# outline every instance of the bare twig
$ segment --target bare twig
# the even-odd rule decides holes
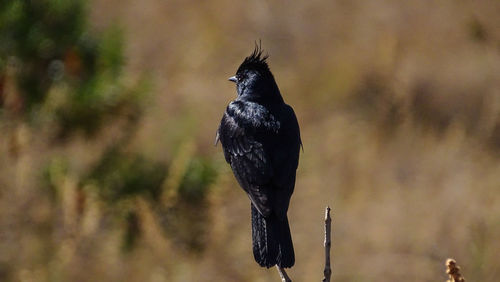
[[[449,276],[449,280],[446,281],[448,282],[465,282],[465,280],[461,274],[460,271],[460,267],[459,267],[454,259],[449,258],[446,262],[447,270],[446,272]]]
[[[282,282],[292,282],[292,281],[287,274],[285,270],[277,265],[276,266],[276,267],[278,271],[281,278]]]
[[[324,277],[322,281],[325,282],[330,282],[332,272],[331,265],[330,255],[331,243],[331,221],[330,212],[331,210],[329,206],[327,206],[325,212],[325,238],[324,242],[325,252],[325,260]]]

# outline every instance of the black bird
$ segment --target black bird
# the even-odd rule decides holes
[[[299,127],[295,114],[292,108],[284,102],[278,87],[266,61],[267,55],[263,56],[261,47],[256,45],[255,49],[251,55],[247,57],[239,67],[235,76],[228,79],[236,83],[237,93],[237,98],[228,105],[224,114],[217,132],[216,143],[221,142],[225,158],[230,165],[234,174],[240,185],[247,194],[251,201],[252,235],[254,258],[260,266],[269,268],[275,265],[285,268],[293,267],[295,260],[294,250],[287,215],[290,199],[294,189],[301,142]]]

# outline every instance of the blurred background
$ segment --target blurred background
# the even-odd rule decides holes
[[[500,35],[500,2],[493,0],[469,1],[349,1],[254,1],[78,0],[0,1],[0,281],[279,281],[275,269],[261,269],[252,258],[249,202],[224,161],[221,146],[214,147],[215,132],[226,105],[235,97],[235,86],[227,81],[260,38],[270,57],[269,63],[286,101],[293,106],[300,122],[304,146],[289,215],[296,253],[296,265],[288,272],[294,281],[317,281],[322,278],[324,206],[333,206],[333,280],[338,281],[444,281],[444,260],[454,256],[469,281],[497,281],[500,274]]]

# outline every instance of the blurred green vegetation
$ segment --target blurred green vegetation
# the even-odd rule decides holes
[[[50,202],[50,208],[32,228],[37,237],[32,240],[43,248],[54,248],[54,242],[86,237],[74,232],[98,232],[99,226],[107,230],[122,230],[122,251],[132,252],[143,232],[144,224],[138,206],[138,201],[147,206],[154,218],[163,218],[161,236],[173,238],[193,250],[202,250],[206,224],[181,225],[177,222],[191,209],[205,205],[210,186],[217,174],[212,160],[190,154],[185,168],[181,167],[180,182],[167,185],[172,160],[167,158],[159,159],[146,156],[140,147],[133,146],[145,108],[150,98],[151,86],[147,77],[139,74],[137,79],[127,77],[123,72],[125,61],[123,32],[115,26],[99,32],[95,31],[89,26],[87,1],[72,1],[47,0],[37,1],[12,0],[0,2],[0,126],[3,130],[1,139],[9,144],[2,158],[2,167],[17,163],[32,146],[47,153],[37,159],[32,165],[37,172],[26,187],[1,179],[2,197],[12,189],[32,195],[20,201]],[[1,246],[0,281],[18,281],[22,266],[7,262],[16,256],[15,250]],[[26,250],[31,260],[51,268],[51,261],[60,259],[57,248],[52,251],[36,253]],[[71,280],[68,272],[54,271],[36,279],[51,281]],[[77,147],[83,141],[83,154],[73,153],[67,148]],[[162,201],[172,190],[180,196]],[[18,238],[14,244],[25,244],[29,239]],[[208,220],[207,214],[199,218]]]
[[[167,176],[167,169],[166,164],[154,162],[139,155],[133,155],[120,152],[118,148],[113,147],[102,155],[101,159],[92,169],[89,174],[83,181],[88,182],[99,188],[99,192],[101,196],[108,201],[113,202],[124,198],[142,194],[154,200],[158,200],[161,193],[162,184]]]
[[[0,31],[0,72],[15,84],[15,92],[4,97],[3,115],[15,115],[42,126],[49,121],[54,122],[58,137],[65,137],[75,131],[81,131],[88,135],[94,134],[107,122],[112,122],[115,118],[125,116],[132,121],[141,115],[141,101],[145,91],[144,82],[131,86],[125,85],[121,72],[124,63],[121,32],[117,29],[111,29],[99,36],[92,33],[88,27],[86,1],[9,1],[3,2],[0,16],[1,20]]]

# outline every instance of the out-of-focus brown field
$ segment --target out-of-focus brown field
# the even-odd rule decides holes
[[[112,139],[115,125],[108,125],[94,142],[76,136],[64,145],[49,147],[37,131],[24,124],[0,134],[0,280],[13,281],[280,281],[275,269],[262,269],[254,262],[251,250],[250,208],[248,199],[239,187],[223,157],[221,146],[213,147],[216,130],[225,107],[236,96],[234,85],[227,81],[259,39],[270,57],[268,61],[287,103],[293,106],[299,120],[304,148],[300,161],[295,192],[288,212],[296,254],[296,264],[288,273],[294,281],[320,281],[323,269],[323,226],[324,206],[331,205],[333,214],[333,281],[445,281],[444,262],[449,256],[458,260],[466,279],[472,281],[499,281],[500,272],[500,2],[494,0],[474,1],[306,1],[299,3],[284,1],[170,1],[94,0],[89,4],[91,25],[97,31],[116,25],[123,31],[127,78],[149,75],[152,86],[144,115],[130,147],[151,159],[170,162],[172,169],[164,185],[174,185],[185,166],[186,159],[197,155],[216,163],[218,177],[210,186],[205,204],[190,209],[191,216],[178,219],[173,229],[185,230],[173,237],[162,231],[161,222],[148,201],[139,197],[126,200],[134,209],[134,225],[141,233],[131,251],[123,252],[121,244],[125,227],[109,218],[105,203],[88,193],[84,205],[79,202],[80,185],[79,174]],[[38,184],[40,168],[53,154],[72,157],[68,166],[74,172],[56,179],[59,200],[53,201]],[[206,221],[199,248],[194,251],[177,241],[184,236],[197,237],[196,229],[180,228]],[[7,153],[15,147],[16,155]]]

